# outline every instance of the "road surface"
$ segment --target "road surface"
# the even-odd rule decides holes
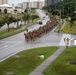
[[[23,50],[27,50],[27,49],[39,47],[48,46],[64,46],[63,37],[65,37],[66,35],[66,37],[71,39],[72,38],[76,38],[76,36],[75,35],[65,34],[59,34],[59,36],[57,32],[56,34],[53,30],[49,32],[48,33],[43,35],[42,37],[38,38],[34,41],[28,41],[30,42],[25,41],[24,34],[23,33],[25,32],[22,32],[13,36],[0,40],[0,62],[15,54]],[[39,10],[36,11],[41,15],[42,18],[44,15],[43,11]],[[70,45],[73,45],[74,41],[72,39],[70,42]],[[47,20],[48,19],[46,19],[42,21],[44,22],[45,24]],[[30,27],[29,26],[29,30],[33,29]],[[35,26],[34,24],[33,28],[34,26]]]

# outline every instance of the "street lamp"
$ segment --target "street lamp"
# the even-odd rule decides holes
[[[61,11],[61,7],[59,11],[60,13],[60,21],[59,32],[60,32],[61,27],[62,23],[61,16],[62,16]],[[64,1],[62,0],[61,0],[62,2]]]
[[[71,26],[72,28],[71,24],[70,20],[71,22],[71,17],[68,18],[68,19],[70,23],[70,32],[71,30]]]
[[[75,5],[75,9],[74,13],[76,13],[76,7]]]

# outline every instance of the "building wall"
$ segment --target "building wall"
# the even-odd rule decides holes
[[[29,7],[26,5],[28,5],[27,2],[23,2],[22,5],[23,3],[23,7],[22,7],[24,10]]]
[[[8,4],[8,0],[2,0],[3,2],[3,4]]]
[[[2,5],[2,0],[0,0],[0,5]]]
[[[20,4],[24,5],[22,7],[19,3],[17,6],[22,8],[23,9],[30,8],[28,9],[33,8],[42,8],[44,6],[44,2],[24,2]]]
[[[8,0],[0,0],[0,5],[4,4],[8,4]]]
[[[18,6],[16,6],[20,8],[23,9],[23,4],[22,3],[18,3]]]
[[[7,13],[12,13],[13,9],[13,7],[0,7],[0,8],[2,11],[0,12],[4,13],[4,10],[7,9]]]

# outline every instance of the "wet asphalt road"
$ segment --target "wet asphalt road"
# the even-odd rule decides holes
[[[52,30],[46,34],[42,34],[44,35],[39,38],[35,38],[37,39],[34,41],[28,41],[30,42],[25,41],[24,34],[24,32],[22,32],[13,36],[0,40],[0,62],[15,54],[23,50],[27,50],[28,49],[37,47],[50,46],[60,46],[60,42],[63,34],[59,34],[58,36],[58,33],[57,33]],[[42,20],[43,16],[46,16],[41,10],[37,10],[37,11],[40,16]],[[33,26],[28,27],[28,29],[29,31],[35,29],[36,27],[36,29],[40,26],[37,24],[35,28],[35,25]],[[43,25],[45,25],[48,19],[44,19],[46,20],[43,20]],[[76,36],[74,35],[72,36],[71,35],[71,39],[73,37],[76,38]],[[73,44],[73,42],[75,41],[71,41],[72,46]]]

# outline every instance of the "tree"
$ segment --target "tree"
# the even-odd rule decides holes
[[[28,9],[25,9],[24,12],[27,13],[28,13]]]
[[[5,24],[4,20],[2,20],[4,19],[0,20],[0,28]]]
[[[0,8],[0,14],[2,10]]]
[[[37,15],[31,15],[32,22],[33,22],[35,18],[36,19],[40,17]]]
[[[22,16],[20,19],[21,23],[22,26],[23,19]]]
[[[4,18],[6,24],[7,22],[7,28],[9,33],[10,29],[9,26],[10,24],[11,23],[12,23],[14,19],[12,16],[8,17],[10,16],[5,16]]]
[[[72,27],[74,22],[76,19],[76,13],[74,13],[71,15],[70,26],[70,31]]]
[[[29,25],[29,21],[31,17],[29,13],[27,15],[27,19]]]
[[[17,23],[21,20],[18,18],[16,20],[17,24],[17,28],[18,28],[18,24],[20,23]]]
[[[25,13],[23,17],[22,17],[25,23],[26,23],[28,15],[26,14]]]
[[[76,2],[76,0],[69,0],[71,1],[65,0],[62,1],[60,0],[60,2],[50,5],[51,6],[44,7],[44,10],[45,8],[48,12],[54,14],[55,16],[56,14],[58,15],[60,14],[57,14],[57,12],[53,10],[59,9],[58,10],[62,9],[61,10],[62,17],[72,16],[70,15],[73,14],[75,10]]]

